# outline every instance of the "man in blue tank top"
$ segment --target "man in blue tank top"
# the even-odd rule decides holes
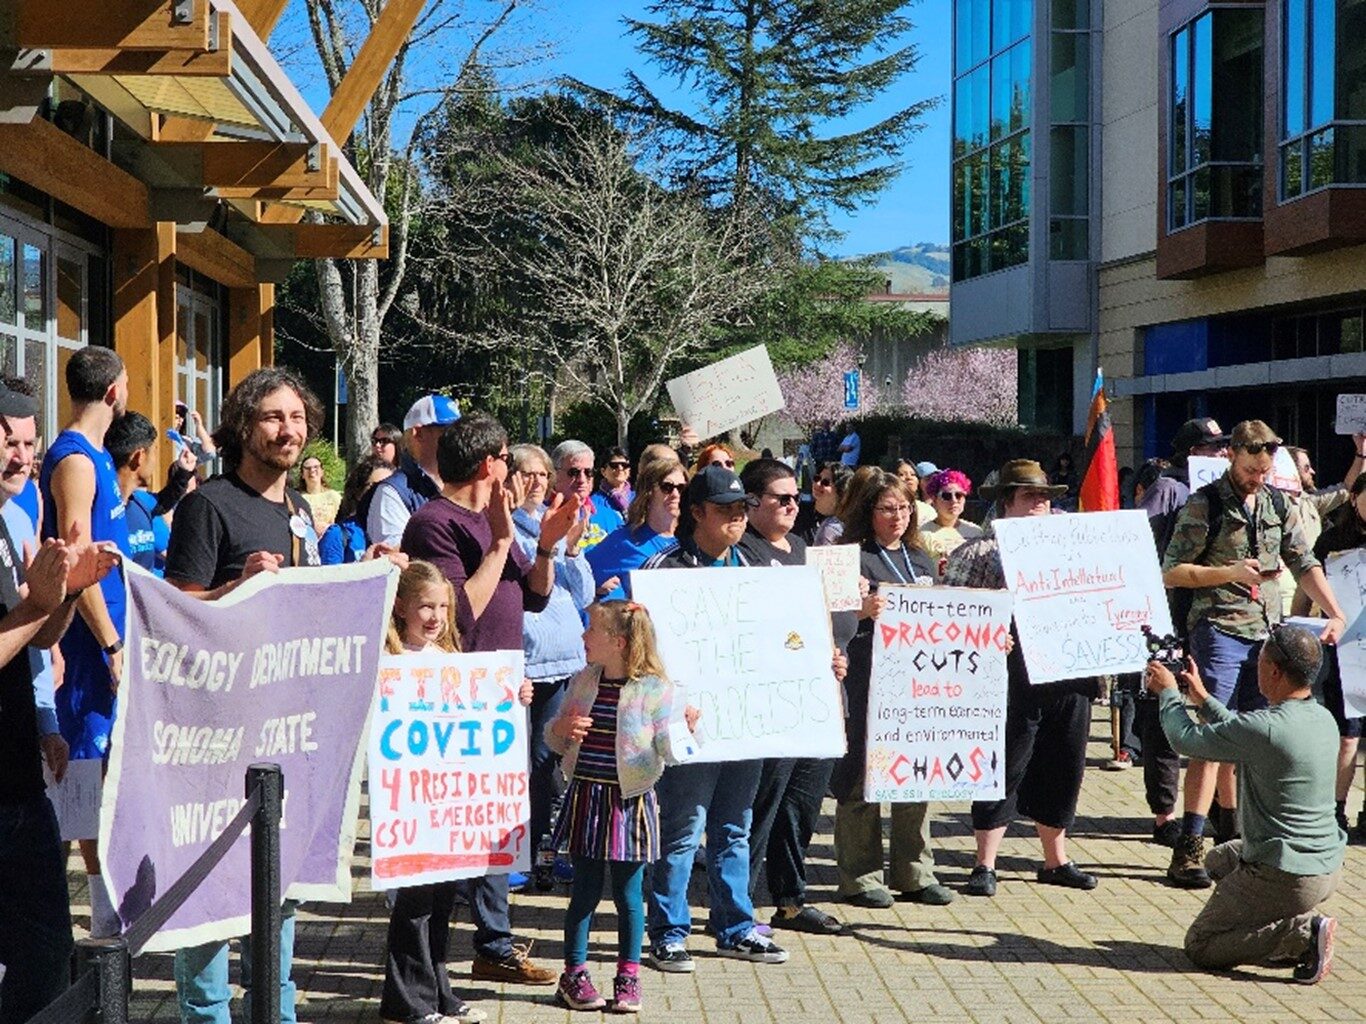
[[[74,353],[65,368],[65,384],[72,406],[72,419],[47,450],[38,482],[44,498],[42,536],[68,540],[110,542],[126,555],[129,548],[127,527],[114,464],[104,447],[105,434],[114,420],[124,414],[128,396],[128,376],[121,358],[111,349],[91,345]],[[63,681],[56,698],[59,724],[74,759],[106,757],[115,711],[115,697],[122,670],[122,640],[125,616],[125,591],[121,568],[81,595],[77,602],[77,614],[60,644],[65,665]],[[100,871],[94,838],[80,841],[92,892],[92,937],[110,936],[120,931],[117,915],[108,903],[105,887],[95,877]]]

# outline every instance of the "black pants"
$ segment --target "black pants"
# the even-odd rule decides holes
[[[1005,796],[1002,800],[973,802],[971,809],[974,830],[988,830],[1007,826],[1018,816],[1025,816],[1046,827],[1068,829],[1072,824],[1085,767],[1085,755],[1091,719],[1090,698],[1068,684],[1048,684],[1024,689],[1012,686],[1008,701],[1005,738]]]
[[[459,882],[447,882],[398,889],[389,919],[385,976],[379,1015],[387,1020],[404,1022],[436,1013],[453,1014],[460,1004],[451,989],[446,964],[450,922]]]
[[[22,802],[0,806],[0,961],[7,969],[0,987],[0,1020],[7,1024],[21,1024],[62,994],[70,984],[70,960],[73,944],[66,875],[57,820],[51,802],[41,793]]]
[[[1162,729],[1158,712],[1160,701],[1145,698],[1135,701],[1135,718],[1143,749],[1143,774],[1146,798],[1151,812],[1156,815],[1172,813],[1176,809],[1179,797],[1179,776],[1180,760]]]
[[[750,869],[749,894],[754,899],[761,864],[766,866],[769,895],[775,907],[800,906],[805,902],[806,880],[805,858],[836,761],[832,759],[784,758],[764,760],[758,790],[754,803],[750,840]]]

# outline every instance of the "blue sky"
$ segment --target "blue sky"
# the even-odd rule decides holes
[[[838,256],[882,251],[917,242],[948,242],[949,118],[951,3],[947,0],[922,0],[910,5],[910,16],[915,25],[908,40],[919,47],[920,61],[916,72],[904,79],[891,94],[850,121],[850,126],[871,123],[906,103],[939,96],[945,101],[927,116],[925,126],[900,156],[907,169],[874,203],[853,214],[834,213],[831,223],[846,236],[833,247]],[[629,67],[667,95],[668,84],[656,81],[651,69],[636,53],[620,22],[623,16],[647,17],[645,0],[545,0],[535,14],[512,27],[516,36],[546,45],[547,54],[517,72],[523,81],[546,82],[565,74],[605,88],[617,88]],[[303,3],[293,3],[273,42],[277,52],[304,44]],[[317,95],[319,82],[303,75],[306,96],[319,110],[326,97]],[[286,58],[293,69],[296,61]]]

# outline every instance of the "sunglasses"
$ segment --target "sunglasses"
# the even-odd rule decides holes
[[[562,471],[568,476],[574,479],[581,479],[579,478],[591,479],[594,471],[590,468],[567,468]]]
[[[966,499],[966,493],[960,492],[955,492],[941,491],[937,496],[939,499],[950,502],[954,502]]]
[[[911,513],[911,506],[907,505],[880,505],[875,507],[873,511],[886,515],[893,516]]]
[[[677,493],[682,494],[686,489],[687,483],[675,483],[666,481],[662,481],[657,485],[660,492],[666,495],[671,495]]]
[[[792,494],[775,494],[767,491],[763,496],[771,499],[780,506],[785,507],[790,505],[795,507],[799,501],[798,495]]]
[[[829,478],[816,478],[813,482],[815,486],[825,487],[826,488],[833,487],[833,480]]]
[[[506,465],[510,467],[512,462],[512,457],[510,451],[503,451],[492,457],[502,460]]]
[[[615,470],[630,469],[630,463],[626,461],[622,461],[614,460],[615,461],[610,461],[606,464],[607,468],[617,469]]]
[[[733,469],[735,465],[734,459],[713,459],[708,465],[719,465],[728,469]]]
[[[372,446],[378,446],[396,444],[396,443],[393,439],[386,437],[372,437],[371,442]]]
[[[1234,446],[1239,450],[1244,451],[1252,455],[1269,454],[1274,456],[1281,446],[1281,442],[1278,441],[1274,442],[1256,442]]]

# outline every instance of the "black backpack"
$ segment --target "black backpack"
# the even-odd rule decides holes
[[[1200,487],[1197,492],[1204,496],[1209,507],[1206,542],[1193,564],[1202,564],[1222,527],[1224,510],[1218,495],[1218,480]],[[1188,621],[1194,595],[1194,588],[1177,587],[1166,589],[1174,633],[1184,640],[1188,634]],[[1177,519],[1184,505],[1149,520],[1156,541],[1159,564],[1163,561],[1167,549],[1173,537]],[[1283,524],[1287,516],[1288,508],[1283,491],[1273,487],[1267,487],[1274,508]]]

